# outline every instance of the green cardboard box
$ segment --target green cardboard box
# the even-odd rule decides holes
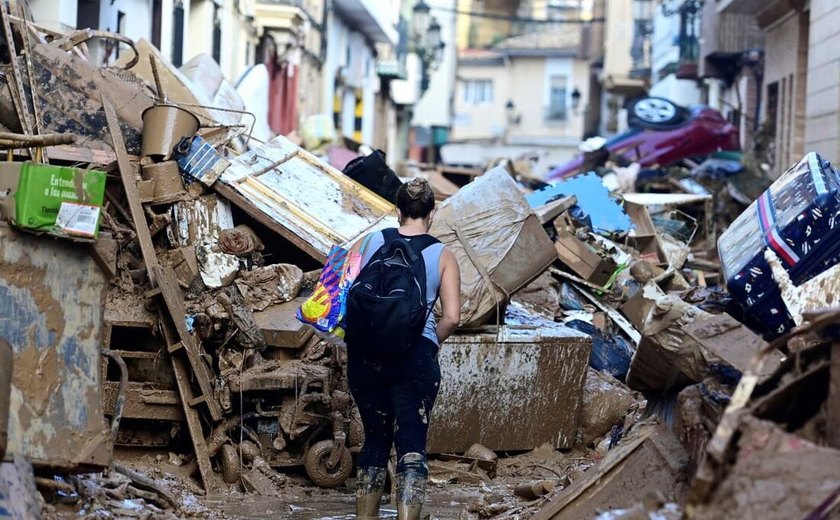
[[[15,224],[21,228],[63,236],[96,238],[98,234],[106,182],[106,173],[96,170],[83,170],[74,168],[32,163],[22,163],[20,170],[20,175],[15,196]]]

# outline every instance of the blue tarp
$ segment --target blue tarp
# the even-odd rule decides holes
[[[603,184],[597,174],[592,172],[580,175],[547,187],[525,197],[532,209],[538,207],[565,196],[575,195],[577,199],[577,205],[585,211],[591,218],[593,231],[597,233],[626,233],[631,229],[632,223],[618,202],[611,198],[609,191]]]

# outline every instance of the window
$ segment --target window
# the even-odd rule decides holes
[[[126,27],[125,13],[121,11],[117,11],[117,15],[116,32],[120,34],[125,35]],[[116,56],[116,58],[120,58],[120,46],[117,42],[114,47]]]
[[[549,79],[549,104],[546,116],[546,119],[550,121],[564,121],[567,117],[567,78],[563,75],[552,75]]]
[[[184,8],[182,0],[176,0],[173,9],[173,14],[172,63],[174,66],[179,67],[182,65],[183,57],[184,30]]]
[[[212,56],[218,65],[222,63],[220,61],[221,55],[222,32],[221,27],[221,9],[218,4],[214,4],[213,18],[214,26],[213,24],[212,43]]]
[[[491,103],[493,100],[493,84],[491,80],[467,80],[464,82],[463,93],[463,98],[464,102],[472,104],[480,104]]]

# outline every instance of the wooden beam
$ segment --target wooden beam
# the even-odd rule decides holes
[[[10,19],[11,13],[6,10],[6,1],[0,4],[0,23],[2,23],[7,49],[11,57],[11,62],[12,78],[14,85],[9,87],[13,103],[18,114],[19,120],[25,134],[31,135],[33,132],[33,126],[28,109],[26,97],[21,77],[13,35],[10,23]]]
[[[71,145],[59,145],[47,147],[51,163],[57,162],[74,163],[85,163],[102,167],[110,164],[116,162],[117,158],[116,154],[111,151],[94,149],[83,146]],[[29,155],[15,151],[12,155],[22,157],[27,157]],[[132,161],[139,161],[139,157],[134,155],[126,155]]]
[[[827,412],[827,424],[826,428],[827,436],[827,444],[834,448],[840,449],[840,341],[836,341],[832,343],[831,350],[829,390],[826,406]]]
[[[155,280],[154,268],[158,266],[158,261],[145,215],[140,200],[133,169],[127,153],[119,123],[113,107],[103,89],[100,87],[102,103],[112,140],[123,185],[144,261],[149,278],[154,286]],[[98,86],[102,86],[101,82]]]
[[[577,203],[577,197],[573,195],[572,196],[564,197],[533,209],[540,221],[543,225],[553,220],[559,215],[573,206]]]
[[[246,213],[269,229],[288,240],[302,251],[306,253],[316,260],[322,263],[326,261],[326,256],[310,244],[280,224],[260,210],[233,188],[227,185],[220,180],[213,184],[213,189],[223,197],[241,209]]]

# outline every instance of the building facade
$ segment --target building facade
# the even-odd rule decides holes
[[[764,46],[744,56],[744,65],[753,70],[755,93],[756,144],[762,148],[772,176],[778,176],[805,153],[814,150],[830,160],[836,160],[840,153],[840,54],[837,50],[840,42],[840,4],[832,0],[775,0],[771,1],[743,0],[723,0],[716,7],[716,16],[737,15],[750,17],[756,23],[764,38]]]
[[[624,108],[628,101],[646,94],[650,85],[651,65],[650,27],[653,3],[649,0],[597,0],[596,11],[604,13],[604,52],[599,74],[602,94],[600,112],[601,116],[598,131],[601,135],[612,135],[626,129],[626,112]]]
[[[562,31],[543,31],[510,38],[489,49],[469,49],[460,51],[456,86],[451,141],[444,156],[451,163],[480,165],[497,156],[512,156],[532,152],[540,157],[538,174],[544,174],[551,166],[562,163],[575,155],[585,127],[586,104],[589,98],[589,64],[580,55],[581,40],[578,26]]]
[[[701,17],[697,14],[688,15],[678,9],[674,13],[657,5],[652,10],[652,24],[648,28],[652,31],[651,44],[651,86],[648,93],[652,96],[662,97],[684,106],[690,106],[701,102],[701,89],[698,81],[697,58],[692,62],[682,54],[686,53],[686,48],[699,43],[698,35],[701,24]],[[681,59],[683,64],[682,70],[680,70]],[[692,38],[696,41],[686,41]]]
[[[248,95],[247,106],[266,119],[264,137],[295,132],[312,115],[325,115],[331,118],[339,135],[360,143],[396,151],[395,160],[406,157],[407,145],[393,148],[395,139],[406,138],[411,121],[411,107],[418,99],[395,101],[391,84],[398,80],[421,82],[420,75],[407,76],[407,42],[403,41],[415,1],[404,0],[33,0],[31,7],[35,20],[50,29],[68,31],[77,28],[90,28],[120,33],[134,40],[147,39],[177,68],[199,55],[210,55],[219,65],[226,78]],[[124,49],[99,41],[90,41],[90,55],[99,63],[112,63]],[[445,112],[419,124],[448,126],[449,115]],[[450,0],[450,18],[446,19],[454,40],[454,0]],[[454,57],[441,64],[453,75]],[[399,112],[404,126],[403,133],[397,130]],[[443,90],[453,88],[444,81]]]
[[[411,118],[411,126],[413,139],[412,146],[416,152],[413,157],[422,162],[434,163],[440,161],[440,147],[449,142],[453,112],[454,96],[456,88],[456,70],[458,62],[458,54],[456,45],[458,16],[456,10],[457,4],[456,0],[428,0],[427,4],[431,6],[431,14],[440,26],[442,40],[444,44],[439,61],[428,73],[428,88],[420,94],[412,109]],[[422,76],[422,70],[418,71]]]

